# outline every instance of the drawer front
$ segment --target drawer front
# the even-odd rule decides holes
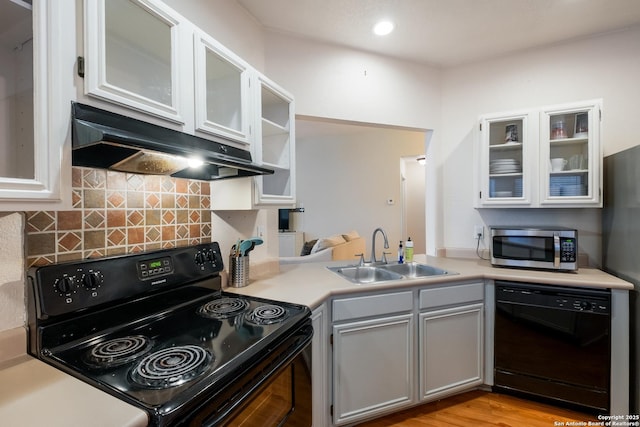
[[[471,284],[465,284],[421,290],[419,299],[420,309],[425,309],[443,306],[460,304],[478,301],[483,301],[484,297],[484,283],[473,283]]]
[[[337,321],[389,314],[410,311],[413,309],[413,293],[410,291],[387,294],[375,295],[340,299],[334,300],[332,306],[332,321]]]

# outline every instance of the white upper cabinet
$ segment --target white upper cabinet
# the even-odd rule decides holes
[[[75,26],[73,1],[63,0],[53,2],[36,0],[32,1],[0,1],[0,79],[3,83],[0,88],[0,210],[12,210],[43,209],[42,205],[35,207],[32,202],[44,202],[61,201],[65,173],[63,151],[69,128],[69,102],[73,89],[73,76],[66,73],[75,61],[75,38],[67,33],[69,28]]]
[[[221,135],[246,144],[251,143],[250,102],[250,78],[251,70],[248,64],[206,34],[196,30],[194,37],[195,71],[195,94],[196,130],[215,135]]]
[[[264,206],[291,206],[295,204],[295,157],[294,102],[293,97],[275,83],[259,73],[254,71],[251,84],[253,104],[254,132],[251,148],[254,161],[274,170],[274,174],[241,179],[215,181],[211,183],[213,210],[249,210],[258,209]]]
[[[274,169],[275,174],[255,177],[257,187],[256,204],[274,204],[283,205],[295,203],[295,157],[294,104],[293,97],[284,90],[264,76],[258,74],[257,81],[258,109],[259,113],[257,116],[259,120],[254,145],[254,159],[266,167]]]
[[[602,156],[600,140],[600,124],[601,100],[595,100],[519,112],[485,115],[480,118],[480,135],[476,150],[477,167],[479,174],[476,196],[476,207],[602,207]]]
[[[184,83],[190,67],[184,68],[190,61],[191,46],[188,25],[181,16],[158,0],[85,0],[85,24],[84,28],[85,44],[85,94],[118,104],[181,124],[185,123],[183,107],[185,92],[188,88]]]

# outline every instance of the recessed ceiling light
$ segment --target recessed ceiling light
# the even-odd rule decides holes
[[[382,36],[390,34],[393,30],[394,28],[394,24],[390,21],[380,21],[374,25],[373,30],[374,34]]]

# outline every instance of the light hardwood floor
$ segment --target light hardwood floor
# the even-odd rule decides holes
[[[567,425],[567,421],[596,421],[596,416],[573,411],[501,394],[481,391],[473,391],[442,400],[430,403],[381,418],[359,424],[358,427],[453,427],[486,426],[513,427],[545,427]]]

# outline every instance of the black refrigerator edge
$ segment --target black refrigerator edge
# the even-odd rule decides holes
[[[602,266],[605,271],[634,284],[634,289],[630,295],[630,413],[635,414],[640,413],[640,145],[611,155],[604,158],[604,205],[602,217]]]

